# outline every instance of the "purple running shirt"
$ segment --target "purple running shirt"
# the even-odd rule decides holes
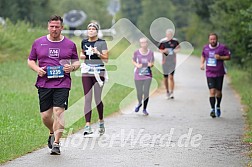
[[[144,80],[152,78],[152,72],[150,67],[148,67],[148,63],[153,62],[154,62],[154,55],[153,51],[152,51],[148,49],[148,51],[145,55],[141,53],[140,52],[139,50],[135,51],[132,59],[136,62],[140,64],[142,64],[142,68],[136,68],[135,66],[134,71],[134,79],[137,80]]]
[[[224,45],[218,43],[216,47],[211,47],[210,44],[208,44],[203,47],[202,56],[205,58],[206,62],[206,76],[209,77],[216,77],[223,76],[226,74],[225,70],[224,61],[222,60],[216,60],[214,57],[215,54],[219,54],[221,56],[231,56],[230,50]]]
[[[35,86],[37,87],[44,88],[71,88],[71,80],[70,73],[65,73],[61,71],[61,75],[62,73],[64,74],[54,78],[48,74],[48,72],[52,72],[47,70],[48,67],[48,70],[55,69],[56,66],[64,66],[64,64],[70,64],[71,60],[72,62],[78,60],[78,57],[76,45],[72,41],[65,37],[60,41],[51,41],[46,37],[48,36],[43,36],[35,40],[32,46],[30,54],[28,58],[30,60],[38,61],[38,66],[41,67],[45,67],[44,71],[47,71],[47,74],[46,74],[42,77],[38,76],[37,79]],[[57,73],[57,70],[62,70],[62,68],[60,68],[56,70]]]

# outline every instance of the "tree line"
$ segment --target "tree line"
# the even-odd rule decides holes
[[[181,41],[186,40],[193,44],[194,47],[201,49],[203,45],[207,43],[208,34],[211,32],[216,32],[219,36],[220,41],[226,44],[232,52],[233,57],[232,62],[242,67],[252,71],[251,64],[252,66],[252,4],[250,0],[228,0],[230,1],[222,0],[215,1],[213,0],[160,0],[156,1],[150,0],[129,0],[125,1],[121,0],[121,9],[116,15],[116,20],[123,18],[127,18],[149,37],[149,28],[152,21],[157,18],[162,17],[166,17],[173,21],[176,28],[176,37]],[[84,29],[90,20],[98,20],[102,28],[110,28],[111,26],[112,16],[108,14],[107,7],[110,0],[97,0],[93,1],[85,0],[77,0],[73,1],[67,0],[63,0],[59,1],[55,0],[1,0],[0,7],[0,17],[8,18],[14,23],[23,20],[34,26],[46,26],[46,21],[51,14],[57,14],[62,15],[67,12],[74,9],[79,10],[83,10],[88,16],[86,21],[83,26],[79,27],[80,29]]]

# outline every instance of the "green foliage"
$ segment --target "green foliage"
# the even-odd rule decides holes
[[[137,25],[138,20],[140,15],[142,14],[142,7],[141,0],[128,0],[126,1],[121,1],[121,10],[119,14],[121,17],[122,18],[126,18],[130,20],[134,25]]]
[[[0,62],[4,60],[8,60],[27,59],[33,40],[42,35],[42,31],[44,33],[42,30],[36,29],[36,32],[32,31],[31,26],[30,24],[23,21],[18,21],[18,22],[14,24],[9,20],[7,18],[6,25],[4,26],[0,26],[0,44],[1,42],[0,49]]]
[[[33,24],[37,24],[38,25],[43,20],[48,20],[48,18],[50,15],[51,8],[50,8],[49,4],[49,0],[38,0],[40,1],[34,0],[1,0],[0,9],[0,16],[5,18],[9,18],[13,23],[19,22],[17,21],[22,20],[29,22]]]
[[[232,55],[232,61],[234,64],[238,64],[246,68],[251,71],[252,55],[252,18],[252,6],[250,0],[242,0],[238,1],[232,0],[229,1],[223,0],[214,1],[210,0],[205,1],[193,0],[194,9],[198,17],[193,17],[187,31],[187,40],[192,41],[197,47],[201,45],[203,40],[201,39],[203,34],[206,39],[209,32],[215,32],[219,34],[219,38],[220,42],[224,43],[231,49]],[[199,33],[193,33],[197,28]],[[194,34],[194,39],[192,38],[193,34]],[[199,39],[201,40],[195,40],[195,38]]]
[[[78,29],[86,29],[86,27],[91,20],[95,20],[99,22],[101,26],[101,28],[110,28],[111,26],[112,20],[112,16],[110,16],[107,10],[108,1],[100,0],[93,1],[87,0],[76,0],[72,1],[68,0],[60,0],[62,1],[54,0],[50,0],[49,4],[51,5],[49,6],[54,6],[54,13],[51,14],[57,14],[63,16],[63,15],[71,10],[82,10],[87,14],[87,18],[85,22],[82,26],[78,27]]]
[[[173,21],[173,14],[175,11],[174,5],[170,2],[172,1],[162,0],[157,1],[149,0],[142,0],[142,13],[139,17],[137,22],[137,26],[147,37],[151,39],[151,37],[149,31],[151,23],[156,19],[160,17],[165,17]],[[165,37],[165,33],[164,31],[164,35]]]

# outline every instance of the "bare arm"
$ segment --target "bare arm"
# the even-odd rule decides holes
[[[99,56],[100,54],[100,57],[103,61],[107,63],[108,61],[109,56],[108,51],[109,50],[102,50],[102,53],[98,54]]]
[[[30,60],[28,59],[27,61],[28,65],[33,71],[37,72],[37,74],[41,77],[43,77],[46,73],[45,68],[47,67],[39,67],[34,60]]]
[[[132,61],[133,65],[138,68],[141,68],[142,66],[143,65],[136,62],[133,60]]]
[[[228,55],[224,56],[221,56],[217,54],[215,54],[215,58],[218,60],[230,60],[232,58]]]
[[[200,69],[203,70],[205,69],[205,64],[204,66],[205,61],[205,57],[203,56],[201,56],[201,60]]]

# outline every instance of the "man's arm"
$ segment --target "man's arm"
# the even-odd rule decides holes
[[[202,70],[206,69],[205,68],[204,62],[205,64],[205,58],[202,54],[201,59],[200,69]]]
[[[230,55],[221,56],[217,54],[215,54],[215,58],[218,60],[230,60],[231,59]]]
[[[34,60],[30,60],[28,59],[27,61],[28,65],[33,71],[37,72],[37,74],[41,77],[43,77],[46,73],[47,72],[43,70],[45,70],[45,67],[39,67]]]

